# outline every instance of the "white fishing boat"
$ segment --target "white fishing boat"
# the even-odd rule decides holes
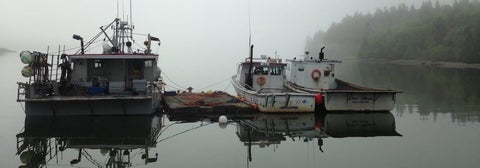
[[[327,111],[389,111],[394,107],[396,99],[396,94],[401,92],[395,90],[370,88],[357,85],[335,78],[335,65],[341,63],[341,61],[324,59],[323,47],[318,57],[310,57],[308,51],[300,58],[294,58],[292,61],[287,59],[288,67],[287,65],[285,87],[299,93],[305,93],[320,94],[318,99],[322,99],[321,108]]]
[[[239,98],[242,99],[251,104],[261,112],[274,112],[278,113],[293,112],[314,112],[315,108],[315,95],[307,93],[296,93],[284,88],[286,63],[282,63],[281,59],[274,58],[270,58],[266,56],[262,56],[261,58],[253,58],[253,46],[252,44],[251,49],[250,57],[246,59],[238,65],[237,74],[232,77],[232,83]]]
[[[51,115],[139,115],[152,114],[160,108],[161,95],[163,83],[160,74],[160,70],[157,66],[158,55],[151,52],[152,41],[160,41],[155,36],[145,35],[144,47],[133,40],[133,32],[134,26],[127,21],[116,18],[109,25],[100,27],[100,32],[84,45],[83,38],[77,34],[72,37],[81,42],[80,50],[73,54],[67,54],[59,47],[58,52],[53,53],[47,49],[46,53],[34,51],[22,51],[20,55],[21,61],[27,65],[22,70],[22,75],[27,78],[25,82],[18,82],[18,89],[17,102],[24,102],[26,116]],[[87,50],[94,51],[89,45],[103,41],[103,52],[95,53],[86,53]],[[132,44],[140,45],[140,49],[134,49]],[[107,30],[114,30],[110,35]],[[103,34],[104,38],[100,38]]]

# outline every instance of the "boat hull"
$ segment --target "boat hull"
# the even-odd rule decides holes
[[[255,91],[248,90],[240,85],[239,82],[235,81],[233,77],[232,83],[238,96],[242,99],[251,104],[258,107],[259,112],[272,113],[288,113],[315,112],[315,94],[306,94],[290,92],[272,93],[259,93]]]
[[[323,93],[325,98],[324,104],[327,111],[389,111],[394,108],[395,102],[395,93],[387,92],[331,92],[327,91]]]
[[[388,111],[392,110],[395,104],[396,100],[396,94],[401,92],[390,90],[385,90],[369,88],[362,87],[351,84],[337,79],[336,81],[339,89],[333,89],[321,90],[311,89],[303,87],[287,82],[285,86],[297,92],[301,93],[305,93],[316,94],[321,93],[324,99],[323,104],[326,111]]]
[[[41,100],[37,99],[25,100],[25,114],[28,116],[67,116],[90,115],[149,115],[158,111],[160,108],[161,97],[159,93],[158,96],[141,98],[112,98],[104,99],[92,98],[78,99],[72,98],[64,99],[60,98],[56,99],[45,99]]]

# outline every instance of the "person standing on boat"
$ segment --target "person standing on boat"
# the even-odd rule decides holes
[[[66,59],[66,54],[63,54],[61,55],[62,63],[58,65],[61,69],[60,83],[62,88],[62,93],[66,93],[68,87],[67,87],[70,83],[72,70],[70,62]]]
[[[70,81],[71,77],[71,74],[72,70],[70,62],[66,59],[66,55],[64,54],[61,55],[62,63],[58,65],[61,69],[61,75],[60,79],[61,83],[63,81]]]

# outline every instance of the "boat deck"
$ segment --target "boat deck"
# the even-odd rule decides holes
[[[97,96],[93,95],[95,96],[51,96],[47,97],[37,98],[19,99],[19,101],[34,102],[41,102],[62,101],[85,101],[104,100],[138,100],[151,99],[151,96],[141,95],[134,95],[136,96],[130,95],[105,95]]]
[[[204,115],[207,114],[230,114],[247,113],[251,113],[254,111],[252,106],[240,100],[233,96],[223,92],[215,92],[211,93],[194,93],[164,94],[166,113],[179,114]]]
[[[293,83],[288,82],[288,85],[285,85],[287,89],[294,91],[305,93],[316,93],[320,92],[331,93],[395,93],[402,93],[401,91],[386,89],[381,89],[365,87],[353,84],[342,80],[336,79],[337,87],[338,88],[332,89],[320,90],[311,88],[303,87]]]
[[[357,85],[347,82],[342,80],[336,79],[337,87],[336,89],[327,90],[324,92],[352,92],[373,93],[401,93],[401,91],[392,90],[382,89],[370,88]]]

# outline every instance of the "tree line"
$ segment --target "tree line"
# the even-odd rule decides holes
[[[318,31],[311,37],[307,37],[306,49],[318,54],[322,46],[327,46],[327,54],[337,57],[346,56],[357,56],[361,58],[402,59],[463,62],[472,63],[480,63],[480,1],[459,0],[450,5],[443,5],[438,2],[433,3],[429,1],[424,2],[419,8],[402,4],[388,8],[378,9],[372,14],[357,13],[345,17],[338,23],[334,23],[329,27],[327,31]]]

